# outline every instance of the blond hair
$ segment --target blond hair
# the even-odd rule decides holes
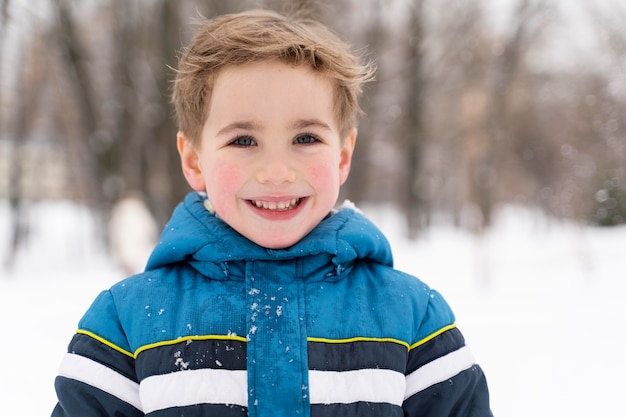
[[[220,16],[204,22],[200,31],[193,39],[189,48],[185,49],[180,58],[172,96],[179,128],[193,143],[198,143],[202,129],[208,115],[209,104],[215,79],[221,70],[228,66],[237,65],[266,60],[278,60],[287,64],[306,67],[330,80],[335,86],[334,107],[338,124],[343,137],[356,123],[356,115],[360,110],[358,99],[362,91],[362,85],[373,78],[374,67],[370,62],[362,64],[358,58],[350,52],[348,45],[343,42],[325,26],[313,20],[285,16],[270,11],[255,10]]]

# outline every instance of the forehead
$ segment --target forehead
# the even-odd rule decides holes
[[[238,65],[229,65],[223,68],[214,78],[213,87],[214,92],[221,86],[225,86],[230,89],[237,88],[237,89],[244,88],[254,91],[258,89],[275,90],[287,83],[294,92],[313,87],[325,89],[333,87],[331,80],[327,78],[305,65],[292,65],[276,60],[264,60]]]
[[[277,61],[262,61],[240,65],[232,65],[221,70],[214,80],[208,114],[208,121],[218,119],[222,121],[237,119],[260,121],[271,121],[280,118],[331,118],[334,125],[334,90],[332,81],[305,66],[293,66]]]

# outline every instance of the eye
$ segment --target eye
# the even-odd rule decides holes
[[[309,134],[303,134],[295,138],[294,142],[297,144],[302,144],[307,145],[316,143],[321,141],[318,138],[313,135]]]
[[[231,145],[239,147],[248,147],[256,145],[255,141],[252,137],[248,136],[240,136],[231,141],[230,144]]]

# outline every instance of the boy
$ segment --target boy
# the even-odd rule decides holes
[[[173,96],[180,128],[177,139],[184,175],[194,190],[176,209],[143,273],[122,281],[100,295],[82,319],[62,363],[56,385],[59,401],[52,416],[409,416],[490,416],[486,381],[454,323],[454,316],[441,296],[417,279],[392,269],[391,249],[382,234],[354,208],[333,209],[341,186],[347,178],[356,137],[357,98],[362,84],[371,77],[371,66],[360,64],[341,41],[318,23],[287,18],[271,12],[257,11],[219,17],[207,22],[180,60]]]

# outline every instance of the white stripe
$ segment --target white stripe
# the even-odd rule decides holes
[[[140,395],[145,414],[171,407],[180,407],[198,404],[219,404],[236,405],[247,407],[247,372],[243,370],[236,371],[220,369],[199,369],[197,370],[187,370],[149,377],[141,381],[140,388]]]
[[[62,360],[59,370],[60,376],[79,381],[104,391],[133,406],[139,410],[142,410],[139,398],[139,385],[116,371],[88,358],[75,354],[67,353]]]
[[[379,403],[388,403],[401,406],[403,402],[403,395],[405,391],[405,378],[402,373],[384,369],[363,369],[358,370],[338,372],[332,371],[309,371],[309,391],[311,404],[329,404],[338,403],[347,404],[361,401]]]
[[[475,364],[475,359],[469,347],[465,346],[457,350],[426,364],[406,377],[406,390],[405,399],[431,386],[449,379],[455,376],[464,370],[468,369]]]

